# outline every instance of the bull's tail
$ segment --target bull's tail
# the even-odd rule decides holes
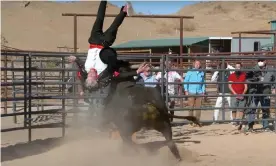
[[[185,119],[191,121],[195,124],[196,124],[201,127],[201,124],[200,124],[198,119],[194,116],[180,116],[169,114],[169,117],[172,118],[181,119]]]

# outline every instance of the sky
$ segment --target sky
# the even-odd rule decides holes
[[[198,2],[195,1],[134,1],[132,2],[135,12],[141,12],[145,14],[170,14],[175,13],[179,10],[186,5],[194,4]],[[121,6],[125,4],[125,1],[108,1],[111,3],[117,6]]]
[[[194,4],[200,1],[178,1],[156,1],[158,0],[152,1],[135,1],[129,0],[132,2],[133,6],[134,9],[136,13],[142,12],[144,14],[171,14],[175,13],[179,10],[186,5]],[[108,0],[110,3],[120,7],[124,5],[126,1],[120,1]],[[73,0],[57,0],[56,1],[62,2],[71,1],[75,1]],[[76,1],[78,0],[74,0]]]

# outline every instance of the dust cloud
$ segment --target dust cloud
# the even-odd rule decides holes
[[[34,140],[32,143],[26,143],[16,144],[2,149],[2,166],[20,166],[35,165],[39,164],[41,166],[64,166],[62,165],[71,166],[89,166],[93,165],[102,166],[114,166],[118,165],[123,166],[165,166],[178,164],[167,146],[154,146],[149,143],[145,146],[140,142],[152,142],[153,144],[159,141],[160,143],[160,139],[153,135],[150,141],[138,139],[137,152],[131,147],[125,146],[120,138],[116,139],[110,139],[108,136],[108,132],[100,132],[93,126],[88,127],[86,124],[84,119],[78,118],[79,122],[77,126],[73,126],[66,130],[66,138],[46,138]],[[179,146],[180,153],[184,160],[181,165],[188,162],[192,164],[197,160],[197,154],[192,152],[181,146]],[[42,133],[48,136],[52,129],[38,129],[36,134]],[[145,147],[149,146],[149,148]]]

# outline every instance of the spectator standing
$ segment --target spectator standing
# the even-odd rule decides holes
[[[205,94],[206,90],[205,79],[205,73],[202,71],[197,71],[193,70],[195,71],[188,71],[186,74],[184,81],[184,87],[185,95],[197,95],[194,97],[188,97],[188,106],[192,108],[191,109],[189,112],[189,116],[194,116],[194,108],[200,109],[202,102],[202,97],[201,95]],[[194,65],[193,69],[199,69],[201,68],[201,64],[200,61],[196,60],[194,63]],[[196,110],[195,113],[196,119],[197,117],[199,121],[200,120],[201,112],[201,110]],[[197,84],[190,84],[187,82],[194,82]],[[194,123],[193,126],[195,126]]]
[[[233,120],[243,119],[243,112],[246,102],[245,97],[243,96],[247,91],[248,87],[246,81],[246,73],[241,71],[236,71],[230,75],[228,79],[229,83],[236,83],[234,84],[230,84],[228,85],[230,90],[233,95],[239,95],[237,96],[232,96],[231,99],[231,107],[237,107],[232,110],[232,114]],[[239,62],[237,62],[235,66],[235,69],[240,70],[242,66],[243,65]],[[235,123],[233,124],[237,125],[239,124]],[[242,83],[237,83],[237,82],[241,82]],[[238,112],[238,117],[237,114],[237,110]]]
[[[235,72],[233,71],[225,70],[227,71],[218,71],[214,72],[214,73],[211,78],[211,82],[227,82],[230,75],[231,74]],[[222,95],[223,91],[223,85],[224,87],[224,94],[226,95],[230,95],[230,90],[227,84],[218,84],[217,87],[219,95]],[[215,107],[217,108],[222,107],[223,102],[223,98],[222,96],[218,96],[216,102]],[[224,63],[224,65],[221,63],[220,64],[220,70],[221,68],[222,70],[224,66],[224,68],[225,69],[236,69],[230,65],[226,63]],[[217,121],[219,117],[219,109],[215,109],[214,112],[214,121]],[[231,98],[230,96],[226,96],[224,101],[227,101],[229,106],[230,108],[231,106]],[[230,111],[230,119],[233,120],[232,113],[232,111]]]
[[[169,72],[164,74],[164,79],[166,79],[167,78],[167,74],[168,74],[168,83],[172,83],[178,81],[179,81],[183,82],[183,78],[175,71],[169,71]],[[168,94],[169,96],[173,96],[177,94],[177,92],[174,84],[169,84],[167,88],[168,88]],[[172,109],[175,107],[175,99],[173,98],[169,98],[169,108]],[[159,81],[163,81],[165,80],[161,80],[162,76],[161,72],[158,72],[156,76],[156,79]],[[168,61],[168,69],[171,69],[172,65],[172,62],[170,61]],[[174,114],[173,110],[172,112],[171,110],[171,114]],[[173,118],[170,120],[173,121]]]
[[[147,82],[150,83],[156,83],[158,82],[156,78],[156,75],[152,74],[154,73],[150,71],[144,71],[144,72],[140,74],[140,75],[142,79],[139,81],[143,81],[145,83],[144,86],[147,87],[156,87],[156,84],[146,84]]]
[[[272,70],[273,68],[274,67],[267,66],[267,61],[264,59],[258,59],[258,63],[253,69],[258,71],[253,71],[248,73],[248,75],[249,79],[253,82],[259,82],[257,83],[265,82],[262,84],[252,84],[251,87],[252,91],[254,92],[252,100],[256,108],[260,101],[261,107],[270,107],[270,102],[271,104],[270,98],[268,95],[272,93],[275,94],[276,82],[276,73],[275,71],[266,71],[268,70]],[[270,116],[270,109],[268,108],[263,108],[262,111],[262,125],[264,130],[266,131],[270,131],[269,126],[269,124],[267,120]],[[256,109],[251,109],[249,117],[249,128],[252,129],[254,124],[253,120],[255,119]],[[254,93],[255,94],[264,94],[261,96],[254,96]]]

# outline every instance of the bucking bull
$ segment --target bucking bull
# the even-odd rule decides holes
[[[130,145],[136,145],[132,140],[132,135],[143,128],[150,129],[154,129],[162,133],[166,139],[166,143],[171,151],[174,155],[180,162],[181,158],[178,149],[172,139],[172,132],[170,118],[186,119],[200,126],[199,122],[196,117],[192,116],[178,116],[169,114],[168,109],[166,106],[165,101],[161,94],[161,87],[156,85],[156,88],[149,87],[145,87],[142,85],[136,84],[136,81],[132,75],[136,75],[136,71],[131,66],[128,62],[123,62],[125,63],[120,64],[119,71],[121,77],[113,77],[109,71],[110,70],[105,70],[98,77],[97,81],[96,86],[91,89],[86,88],[88,91],[93,93],[92,91],[99,88],[103,88],[105,86],[110,85],[110,90],[107,97],[104,101],[104,107],[105,107],[102,111],[103,126],[107,126],[107,124],[113,124],[119,132],[122,139],[125,144]],[[71,57],[69,58],[77,63],[80,63],[80,61],[76,61],[76,57]],[[137,70],[137,72],[140,68],[144,68],[145,64],[142,64]],[[85,86],[89,88],[88,84]],[[83,66],[82,64],[77,66]]]
[[[161,94],[159,85],[155,88],[149,87],[145,87],[142,85],[136,84],[134,78],[130,76],[122,82],[119,82],[115,80],[111,80],[111,91],[106,99],[105,104],[105,108],[103,111],[103,117],[105,122],[114,124],[119,132],[123,142],[129,145],[133,145],[135,144],[132,140],[132,134],[133,134],[143,128],[150,129],[154,129],[162,133],[166,139],[166,143],[170,150],[179,161],[181,160],[178,149],[177,149],[176,145],[172,139],[172,131],[171,127],[170,118],[185,119],[191,121],[196,124],[200,125],[197,119],[193,116],[178,116],[169,114],[164,100]],[[123,70],[131,70],[130,66],[129,68],[120,69]]]

